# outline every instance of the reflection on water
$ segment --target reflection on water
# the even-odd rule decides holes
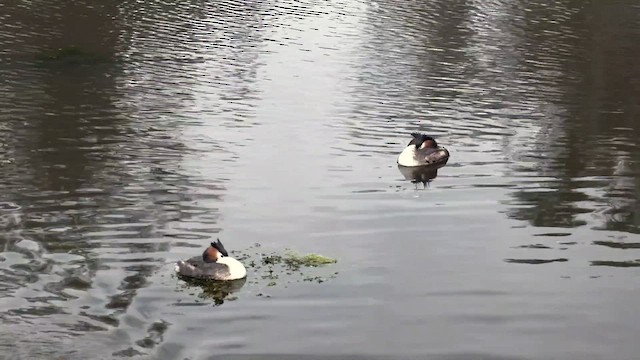
[[[438,169],[445,165],[424,166],[420,167],[407,167],[398,165],[398,169],[405,179],[409,180],[414,183],[420,183],[426,188],[428,183],[429,183],[438,176]]]
[[[191,287],[202,292],[198,295],[199,298],[212,299],[215,305],[223,305],[225,300],[233,300],[232,294],[237,292],[245,285],[247,278],[224,282],[216,281],[206,281],[181,277],[178,277],[183,281],[185,281],[187,287]],[[184,305],[183,301],[180,305]]]
[[[639,105],[640,89],[638,5],[632,1],[605,2],[564,0],[559,2],[471,1],[277,1],[267,2],[85,2],[40,4],[12,1],[0,10],[0,263],[0,318],[7,327],[0,334],[0,353],[21,358],[153,357],[158,358],[207,358],[215,348],[221,355],[258,354],[381,356],[426,354],[454,359],[477,353],[488,358],[633,358],[637,353],[634,281],[640,257],[640,186]],[[338,258],[329,281],[274,281],[279,274],[251,270],[246,283],[212,288],[183,282],[172,274],[174,261],[196,255],[217,234],[249,262],[290,249]],[[455,154],[444,168],[434,169],[397,169],[395,160],[413,131],[427,132]]]

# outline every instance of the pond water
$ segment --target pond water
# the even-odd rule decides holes
[[[0,6],[0,314],[0,357],[12,359],[156,358],[161,359],[294,359],[427,357],[435,359],[633,359],[639,354],[640,302],[640,123],[640,7],[636,1],[430,1],[350,0],[191,1],[121,1],[50,3],[15,1]],[[249,266],[248,280],[238,289],[221,293],[186,284],[173,275],[174,261],[199,254],[216,236]],[[448,165],[413,182],[398,169],[395,160],[415,130],[431,134],[452,153]],[[291,251],[326,255],[338,263],[294,272],[262,265],[266,255]]]

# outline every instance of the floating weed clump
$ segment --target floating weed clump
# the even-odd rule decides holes
[[[336,263],[337,260],[320,255],[316,254],[309,254],[304,256],[291,252],[285,256],[283,260],[286,265],[291,268],[296,270],[302,267],[316,267],[324,265]]]
[[[303,255],[288,249],[283,254],[274,252],[270,253],[261,252],[249,253],[252,248],[259,248],[261,244],[256,244],[245,251],[233,252],[235,257],[244,263],[247,268],[249,278],[248,282],[255,285],[269,287],[274,287],[284,283],[284,287],[293,282],[313,282],[322,283],[337,276],[339,272],[335,272],[324,275],[316,274],[324,266],[337,263],[337,259],[332,258],[317,254],[309,254]]]
[[[337,262],[337,260],[316,254],[300,255],[293,252],[288,252],[285,256],[277,255],[268,255],[262,258],[263,265],[276,265],[283,264],[291,270],[298,270],[302,267],[317,267],[323,265],[332,264]]]
[[[275,254],[273,255],[267,255],[262,258],[262,264],[266,266],[283,266],[290,271],[297,271],[304,267],[316,267],[324,265],[336,263],[338,260],[316,254],[300,255],[293,252],[289,252],[283,256]],[[255,265],[254,261],[253,265]]]

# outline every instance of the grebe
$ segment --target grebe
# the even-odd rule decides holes
[[[243,264],[229,255],[218,238],[216,241],[211,243],[209,247],[204,251],[201,257],[194,257],[185,261],[180,260],[176,263],[175,270],[179,275],[187,277],[202,279],[221,280],[223,281],[240,279],[246,277],[247,272]]]

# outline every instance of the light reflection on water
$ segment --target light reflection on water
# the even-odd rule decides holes
[[[637,353],[634,278],[638,263],[638,118],[637,4],[568,1],[524,4],[508,1],[405,2],[367,1],[121,3],[52,5],[35,10],[27,3],[9,5],[0,17],[0,163],[2,167],[0,207],[0,315],[8,330],[0,332],[0,353],[27,358],[66,358],[149,356],[157,358],[206,358],[221,354],[388,355],[433,354],[444,359],[491,358],[631,358]],[[208,291],[187,285],[172,275],[173,261],[200,253],[214,236],[222,238],[228,249],[259,263],[262,255],[292,250],[325,254],[340,260],[328,268],[264,278],[266,268],[253,268],[241,289]],[[435,174],[404,175],[394,161],[415,130],[427,131],[451,152],[450,162]],[[322,284],[306,279],[338,272]]]

